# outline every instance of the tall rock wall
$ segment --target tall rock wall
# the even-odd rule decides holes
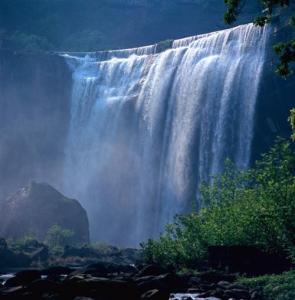
[[[19,187],[25,184],[31,179],[37,179],[47,182],[55,183],[56,176],[60,176],[60,167],[64,157],[63,149],[69,121],[70,111],[69,103],[71,87],[71,74],[63,58],[55,55],[24,55],[6,51],[1,51],[0,56],[0,199],[5,197]]]

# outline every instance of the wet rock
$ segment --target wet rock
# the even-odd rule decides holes
[[[139,298],[139,294],[135,284],[131,282],[115,280],[110,279],[106,278],[101,278],[89,277],[80,280],[79,281],[77,277],[75,281],[71,280],[65,282],[64,291],[68,297],[70,295],[89,297],[92,298],[92,297],[96,298],[98,295],[102,299],[107,298],[105,299],[113,300],[122,299],[135,300]]]
[[[230,289],[232,290],[227,290],[224,292],[224,296],[227,298],[232,298],[243,299],[247,300],[250,299],[250,296],[249,292],[243,289]]]
[[[34,281],[27,286],[27,290],[32,293],[36,295],[41,295],[45,293],[58,293],[60,292],[62,288],[61,284],[59,284],[53,281],[46,279],[40,279]]]
[[[201,283],[199,286],[203,291],[210,290],[214,289],[215,287],[214,283],[213,285],[211,284],[205,283]]]
[[[201,279],[198,277],[190,277],[188,280],[188,285],[191,286],[199,286],[200,282],[201,284]]]
[[[223,289],[219,288],[218,288],[211,293],[211,297],[222,298],[224,298],[224,294],[225,294]]]
[[[251,291],[251,295],[250,299],[253,300],[261,300],[262,299],[261,294],[257,291],[253,291],[252,293]]]
[[[136,267],[131,265],[124,265],[108,262],[101,261],[94,264],[89,265],[81,270],[78,270],[72,274],[78,274],[80,273],[89,274],[95,277],[104,277],[110,274],[118,274],[122,273],[129,274],[134,274],[138,271]]]
[[[0,298],[3,299],[16,299],[21,297],[26,291],[26,289],[22,286],[17,286],[13,287],[5,287],[0,290]]]
[[[227,281],[219,281],[217,284],[218,287],[223,289],[227,289],[231,284]]]
[[[156,289],[155,289],[145,292],[143,295],[142,294],[140,299],[143,300],[168,300],[170,295],[170,293],[169,292]]]
[[[138,277],[151,276],[155,276],[167,273],[167,270],[157,265],[147,265],[140,270],[137,275]]]
[[[229,288],[230,289],[237,289],[244,290],[248,290],[248,289],[245,285],[238,283],[234,283],[230,285]]]
[[[52,267],[45,269],[44,268],[41,272],[41,274],[47,276],[64,275],[68,275],[74,271],[74,269],[67,267],[59,266],[55,266],[57,267]]]
[[[204,292],[203,291],[203,290],[196,288],[190,288],[189,289],[188,288],[186,292],[188,293],[197,294]]]
[[[199,295],[198,297],[201,298],[207,298],[211,296],[212,294],[213,292],[214,294],[214,290],[209,290],[200,294]]]
[[[162,275],[156,276],[147,276],[138,278],[137,277],[135,281],[138,286],[138,288],[141,292],[142,293],[147,291],[150,290],[156,289],[161,290],[168,291],[171,293],[180,291],[187,288],[187,285],[185,281],[180,277],[174,274],[167,273]]]
[[[5,282],[5,287],[10,287],[23,286],[27,285],[32,282],[36,280],[41,279],[41,275],[39,271],[35,270],[26,270],[28,271],[23,271],[16,273],[16,275]]]

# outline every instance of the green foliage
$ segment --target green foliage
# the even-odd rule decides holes
[[[39,247],[40,243],[37,239],[34,234],[29,234],[20,239],[14,240],[7,240],[8,245],[11,250],[15,252],[30,252],[34,250]]]
[[[73,243],[74,232],[68,229],[64,229],[58,225],[53,225],[48,231],[46,237],[45,242],[48,246],[51,252],[57,254],[62,254],[65,246],[68,245],[72,245]]]
[[[290,123],[292,130],[292,135],[291,137],[294,142],[295,140],[295,108],[293,108],[292,110],[291,108],[289,119],[288,119]]]
[[[289,271],[291,272],[286,272],[280,275],[270,275],[262,276],[254,278],[241,278],[238,283],[244,284],[251,288],[257,288],[262,289],[262,293],[265,300],[295,300],[295,271]]]
[[[18,51],[33,52],[38,52],[47,51],[52,49],[52,45],[50,44],[46,38],[37,36],[38,35],[22,33],[24,32],[15,31],[15,32],[8,34],[2,34],[2,39],[0,35],[0,38],[2,41],[2,48],[18,50]]]
[[[141,244],[144,258],[147,262],[151,262],[168,266],[174,265],[178,268],[182,268],[186,266],[193,267],[197,267],[199,263],[201,263],[206,254],[206,249],[207,243],[204,239],[203,230],[203,226],[201,223],[201,219],[198,214],[194,213],[187,216],[177,216],[174,223],[167,225],[165,233],[160,237],[159,241],[149,239],[146,243]]]
[[[107,244],[103,242],[97,242],[92,244],[91,243],[90,247],[95,250],[99,252],[100,254],[105,255],[111,254],[114,250],[115,249],[114,247]]]
[[[285,43],[280,43],[274,46],[275,51],[279,57],[279,63],[277,67],[276,73],[282,77],[286,77],[292,74],[292,71],[290,67],[290,64],[295,61],[295,38]],[[258,26],[263,26],[270,22],[273,15],[275,9],[289,7],[291,0],[256,0],[262,4],[263,10],[260,16],[259,16],[254,19],[254,23]],[[231,24],[236,21],[237,17],[240,12],[243,5],[244,5],[245,1],[239,0],[224,0],[227,10],[224,16],[224,19],[227,24]],[[295,16],[291,16],[288,24],[292,27],[295,23]]]
[[[254,23],[256,26],[260,26],[262,27],[266,25],[266,24],[270,22],[270,17],[268,16],[259,16],[254,19]]]
[[[159,240],[150,240],[143,245],[145,260],[152,262],[179,267],[195,267],[206,258],[208,245],[255,245],[268,252],[279,251],[286,252],[295,257],[295,222],[294,218],[295,212],[295,156],[288,141],[279,140],[274,147],[257,162],[254,168],[246,171],[237,171],[231,162],[227,162],[224,173],[213,178],[210,185],[205,183],[201,189],[203,207],[198,214],[194,213],[184,216],[178,216],[173,224],[168,225],[164,233]]]

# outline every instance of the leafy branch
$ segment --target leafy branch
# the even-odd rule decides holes
[[[274,49],[279,58],[279,63],[277,67],[276,72],[279,76],[286,77],[292,74],[293,72],[290,66],[291,63],[295,61],[295,39],[274,45]],[[270,23],[276,8],[287,8],[291,9],[290,7],[292,0],[258,0],[261,4],[263,9],[261,15],[254,19],[254,24],[258,26],[264,26],[268,23]],[[224,0],[227,10],[224,16],[224,19],[227,24],[231,24],[235,22],[242,9],[245,4],[246,0]],[[292,16],[289,20],[289,26],[294,27],[295,25],[295,16]]]

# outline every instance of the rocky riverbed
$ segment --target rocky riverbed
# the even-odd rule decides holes
[[[0,280],[2,280],[0,292],[0,299],[35,300],[33,299],[67,300],[135,300],[139,299],[162,300],[194,300],[198,299],[223,300],[257,300],[261,299],[260,295],[258,290],[250,290],[245,286],[234,283],[237,277],[233,274],[227,274],[216,271],[208,271],[195,274],[191,274],[179,275],[172,271],[168,271],[153,265],[140,266],[128,265],[123,265],[104,262],[100,262],[80,269],[73,269],[66,267],[53,267],[41,270],[27,270],[16,273],[13,277],[9,276],[2,276]]]

